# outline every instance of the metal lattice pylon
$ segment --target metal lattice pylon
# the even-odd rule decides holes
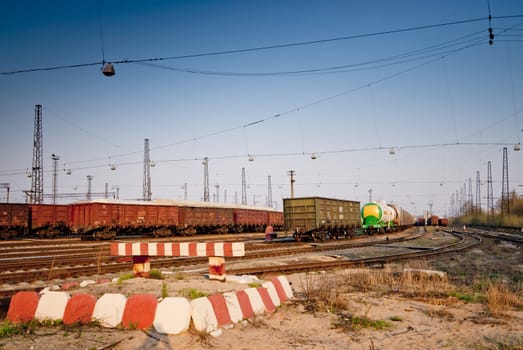
[[[152,195],[151,186],[151,179],[150,170],[151,162],[150,158],[149,139],[144,139],[144,164],[143,169],[144,167],[143,189],[143,200],[146,201],[151,201],[151,193]]]
[[[511,213],[510,212],[509,203],[509,189],[508,168],[508,164],[507,147],[503,147],[503,161],[502,182],[502,186],[501,207],[501,211],[502,215]]]
[[[492,178],[492,174],[491,161],[488,161],[487,183],[487,214],[489,215],[493,215],[494,213],[493,193],[493,189],[492,182],[493,182]]]
[[[31,175],[32,182],[31,187],[31,194],[32,198],[31,202],[35,204],[40,204],[43,200],[43,180],[42,157],[43,150],[42,129],[42,105],[35,105],[34,135],[33,150],[32,172]]]
[[[481,186],[480,177],[480,172],[478,171],[476,171],[476,197],[475,210],[477,213],[481,213],[481,197],[480,184]]]

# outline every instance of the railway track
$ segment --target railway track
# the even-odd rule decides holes
[[[473,235],[469,235],[452,231],[447,231],[451,234],[459,238],[458,242],[431,249],[419,249],[421,251],[362,258],[352,259],[347,259],[334,261],[308,262],[283,265],[271,265],[259,266],[248,268],[238,268],[228,269],[227,273],[240,275],[247,274],[263,275],[266,274],[279,274],[303,272],[323,270],[349,268],[353,267],[378,265],[383,266],[389,263],[422,258],[459,252],[478,245],[482,242],[481,238]]]
[[[258,275],[290,273],[356,267],[354,266],[384,265],[389,263],[458,252],[472,247],[481,243],[481,237],[457,232],[448,232],[459,238],[457,242],[434,248],[419,247],[420,251],[390,254],[379,256],[331,261],[293,263],[276,265],[264,263],[264,259],[273,262],[273,257],[311,255],[344,249],[382,245],[385,241],[388,246],[398,243],[423,237],[424,231],[413,234],[407,235],[401,237],[361,242],[354,241],[330,242],[318,244],[293,244],[289,245],[268,243],[264,244],[254,243],[249,245],[244,258],[227,258],[227,273],[240,275],[245,274],[254,274]],[[132,263],[119,261],[113,257],[112,261],[93,261],[92,257],[85,265],[80,265],[78,257],[70,265],[54,263],[52,267],[34,266],[27,270],[4,271],[0,276],[0,298],[8,298],[20,290],[37,290],[47,285],[55,279],[62,279],[84,276],[100,276],[132,270]],[[173,268],[177,271],[206,271],[208,264],[208,258],[153,257],[151,264],[153,268]],[[248,261],[255,262],[256,267],[233,267]],[[29,286],[29,281],[38,281]]]
[[[116,257],[110,256],[110,243],[106,242],[76,244],[72,244],[68,241],[61,242],[56,246],[51,246],[49,242],[44,244],[38,241],[36,245],[31,247],[24,243],[22,247],[5,249],[0,244],[0,249],[3,253],[0,262],[3,267],[0,277],[0,284],[5,289],[10,289],[9,285],[22,282],[29,283],[35,281],[49,281],[55,279],[63,279],[81,276],[97,276],[132,270],[131,257]],[[369,246],[379,243],[392,243],[415,239],[421,236],[424,232],[419,232],[415,234],[395,234],[398,236],[391,238],[371,239],[341,240],[318,244],[314,243],[302,243],[288,242],[284,243],[256,241],[251,234],[244,237],[247,241],[246,246],[246,256],[242,258],[227,258],[228,262],[240,261],[301,254],[318,253],[336,249],[344,249]],[[152,257],[152,268],[165,268],[188,269],[197,267],[206,268],[208,263],[208,258],[160,257]]]

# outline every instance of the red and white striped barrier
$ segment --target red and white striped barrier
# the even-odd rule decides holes
[[[136,276],[140,276],[147,277],[150,270],[150,256],[200,257],[209,257],[209,278],[222,281],[225,281],[225,262],[224,257],[236,257],[245,255],[245,247],[243,242],[212,242],[208,243],[188,242],[183,243],[175,242],[161,242],[157,243],[153,242],[115,242],[111,244],[111,255],[116,256],[133,256],[133,271]]]
[[[158,256],[203,257],[233,257],[245,255],[245,248],[243,242],[215,242],[206,243],[190,242],[186,243],[168,242],[164,243],[144,242],[129,243],[123,242],[113,242],[111,245],[111,255],[116,256]]]
[[[292,290],[286,277],[280,276],[263,283],[263,287],[242,289],[234,292],[219,293],[189,301],[180,297],[169,297],[164,299],[159,303],[153,294],[136,294],[128,298],[122,294],[105,294],[98,299],[89,294],[78,294],[71,296],[66,292],[47,291],[41,295],[35,292],[18,292],[12,297],[6,319],[13,323],[22,323],[34,320],[63,320],[64,324],[86,324],[92,321],[98,322],[105,327],[116,327],[120,325],[129,329],[145,329],[154,327],[157,332],[165,334],[178,334],[189,329],[191,317],[197,330],[210,333],[221,327],[225,327],[261,314],[275,312],[277,307],[293,297]]]

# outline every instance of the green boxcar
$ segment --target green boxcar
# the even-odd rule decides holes
[[[353,237],[356,228],[360,226],[360,202],[336,199],[332,199],[319,197],[305,197],[303,198],[289,198],[283,199],[284,209],[284,223],[286,231],[292,231],[296,240],[299,241],[311,239],[316,240],[322,240],[332,238],[346,238]]]

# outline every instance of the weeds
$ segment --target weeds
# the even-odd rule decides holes
[[[157,269],[151,269],[149,272],[149,278],[154,279],[163,280],[164,278],[164,277],[161,272]]]
[[[166,298],[168,297],[168,288],[167,283],[163,282],[162,281],[161,297],[165,299]]]
[[[119,277],[116,283],[117,285],[121,285],[123,282],[123,281],[132,279],[133,277],[134,279],[134,275],[133,273],[129,273],[124,275],[123,275]]]
[[[478,350],[519,350],[523,349],[523,338],[519,337],[503,338],[504,339],[496,338],[484,337],[483,341],[481,341],[475,344],[474,348]]]
[[[178,292],[182,298],[183,297],[193,300],[191,299],[196,299],[201,297],[205,297],[209,295],[208,293],[202,292],[194,288],[184,288],[186,289],[182,289]]]
[[[521,297],[517,295],[512,292],[503,284],[499,282],[495,282],[490,285],[486,293],[486,301],[487,307],[490,313],[495,316],[503,316],[507,314],[507,310],[511,308],[521,308],[523,305],[523,301]]]
[[[403,318],[399,316],[393,316],[389,317],[389,320],[395,322],[402,322],[403,320]]]
[[[340,328],[345,331],[357,331],[364,328],[370,328],[376,330],[386,330],[392,328],[392,324],[390,322],[383,320],[373,320],[365,316],[357,316],[351,315],[344,313],[338,314],[338,320],[334,324],[335,328]]]

